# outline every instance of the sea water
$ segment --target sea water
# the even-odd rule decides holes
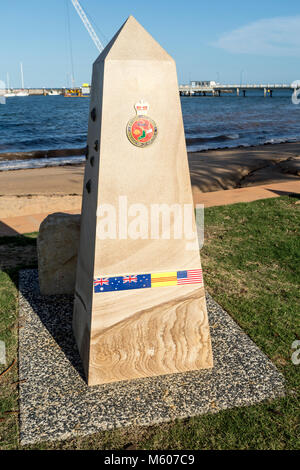
[[[194,152],[199,151],[274,143],[300,141],[300,105],[293,104],[291,98],[292,90],[274,90],[272,98],[263,96],[263,91],[247,90],[246,97],[223,93],[220,97],[204,96],[181,97],[182,110],[188,151]],[[28,97],[14,97],[6,99],[6,104],[0,105],[0,154],[6,152],[77,148],[85,147],[87,138],[87,130],[89,107],[89,98],[65,98],[61,96],[30,96]],[[0,170],[59,165],[84,162],[85,157],[75,157],[49,158],[17,161],[0,161]],[[150,108],[150,116],[155,119],[155,110]]]

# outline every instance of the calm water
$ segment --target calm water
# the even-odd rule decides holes
[[[193,151],[242,146],[249,146],[267,143],[275,143],[287,141],[300,141],[300,105],[293,105],[291,101],[291,91],[275,91],[272,98],[264,98],[261,92],[251,91],[246,98],[227,95],[220,97],[182,97],[181,99],[188,151]],[[0,105],[0,152],[27,151],[45,149],[74,148],[86,146],[89,99],[67,98],[61,96],[53,97],[33,96],[24,98],[19,97],[6,99],[6,105]],[[0,162],[0,170],[41,166],[83,161],[84,157],[38,160],[15,162]]]

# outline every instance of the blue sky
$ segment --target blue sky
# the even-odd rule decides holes
[[[167,0],[138,1],[128,0],[80,0],[81,4],[95,22],[100,39],[108,41],[130,14],[134,15],[137,19],[172,56],[176,60],[179,81],[184,84],[190,80],[215,80],[227,83],[282,82],[288,83],[300,78],[300,5],[298,1],[260,0],[245,2],[230,0],[199,1]],[[1,1],[0,54],[0,80],[5,80],[8,71],[12,87],[20,87],[20,61],[23,61],[25,87],[54,87],[69,86],[71,69],[70,59],[70,43],[68,38],[67,5],[68,4],[71,30],[75,80],[77,85],[90,81],[92,63],[96,59],[98,52],[85,29],[70,0],[11,0],[7,2]]]

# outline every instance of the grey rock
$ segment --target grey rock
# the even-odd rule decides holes
[[[41,224],[37,242],[38,264],[40,291],[42,295],[73,294],[75,288],[77,257],[79,245],[80,229],[80,215],[76,215],[63,213],[55,213],[47,216]]]

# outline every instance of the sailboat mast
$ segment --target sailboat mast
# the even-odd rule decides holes
[[[24,82],[23,69],[23,65],[21,61],[20,65],[21,69],[21,77],[22,85],[22,89],[24,89]]]
[[[9,74],[7,71],[7,90],[11,89],[10,88],[9,78]]]

